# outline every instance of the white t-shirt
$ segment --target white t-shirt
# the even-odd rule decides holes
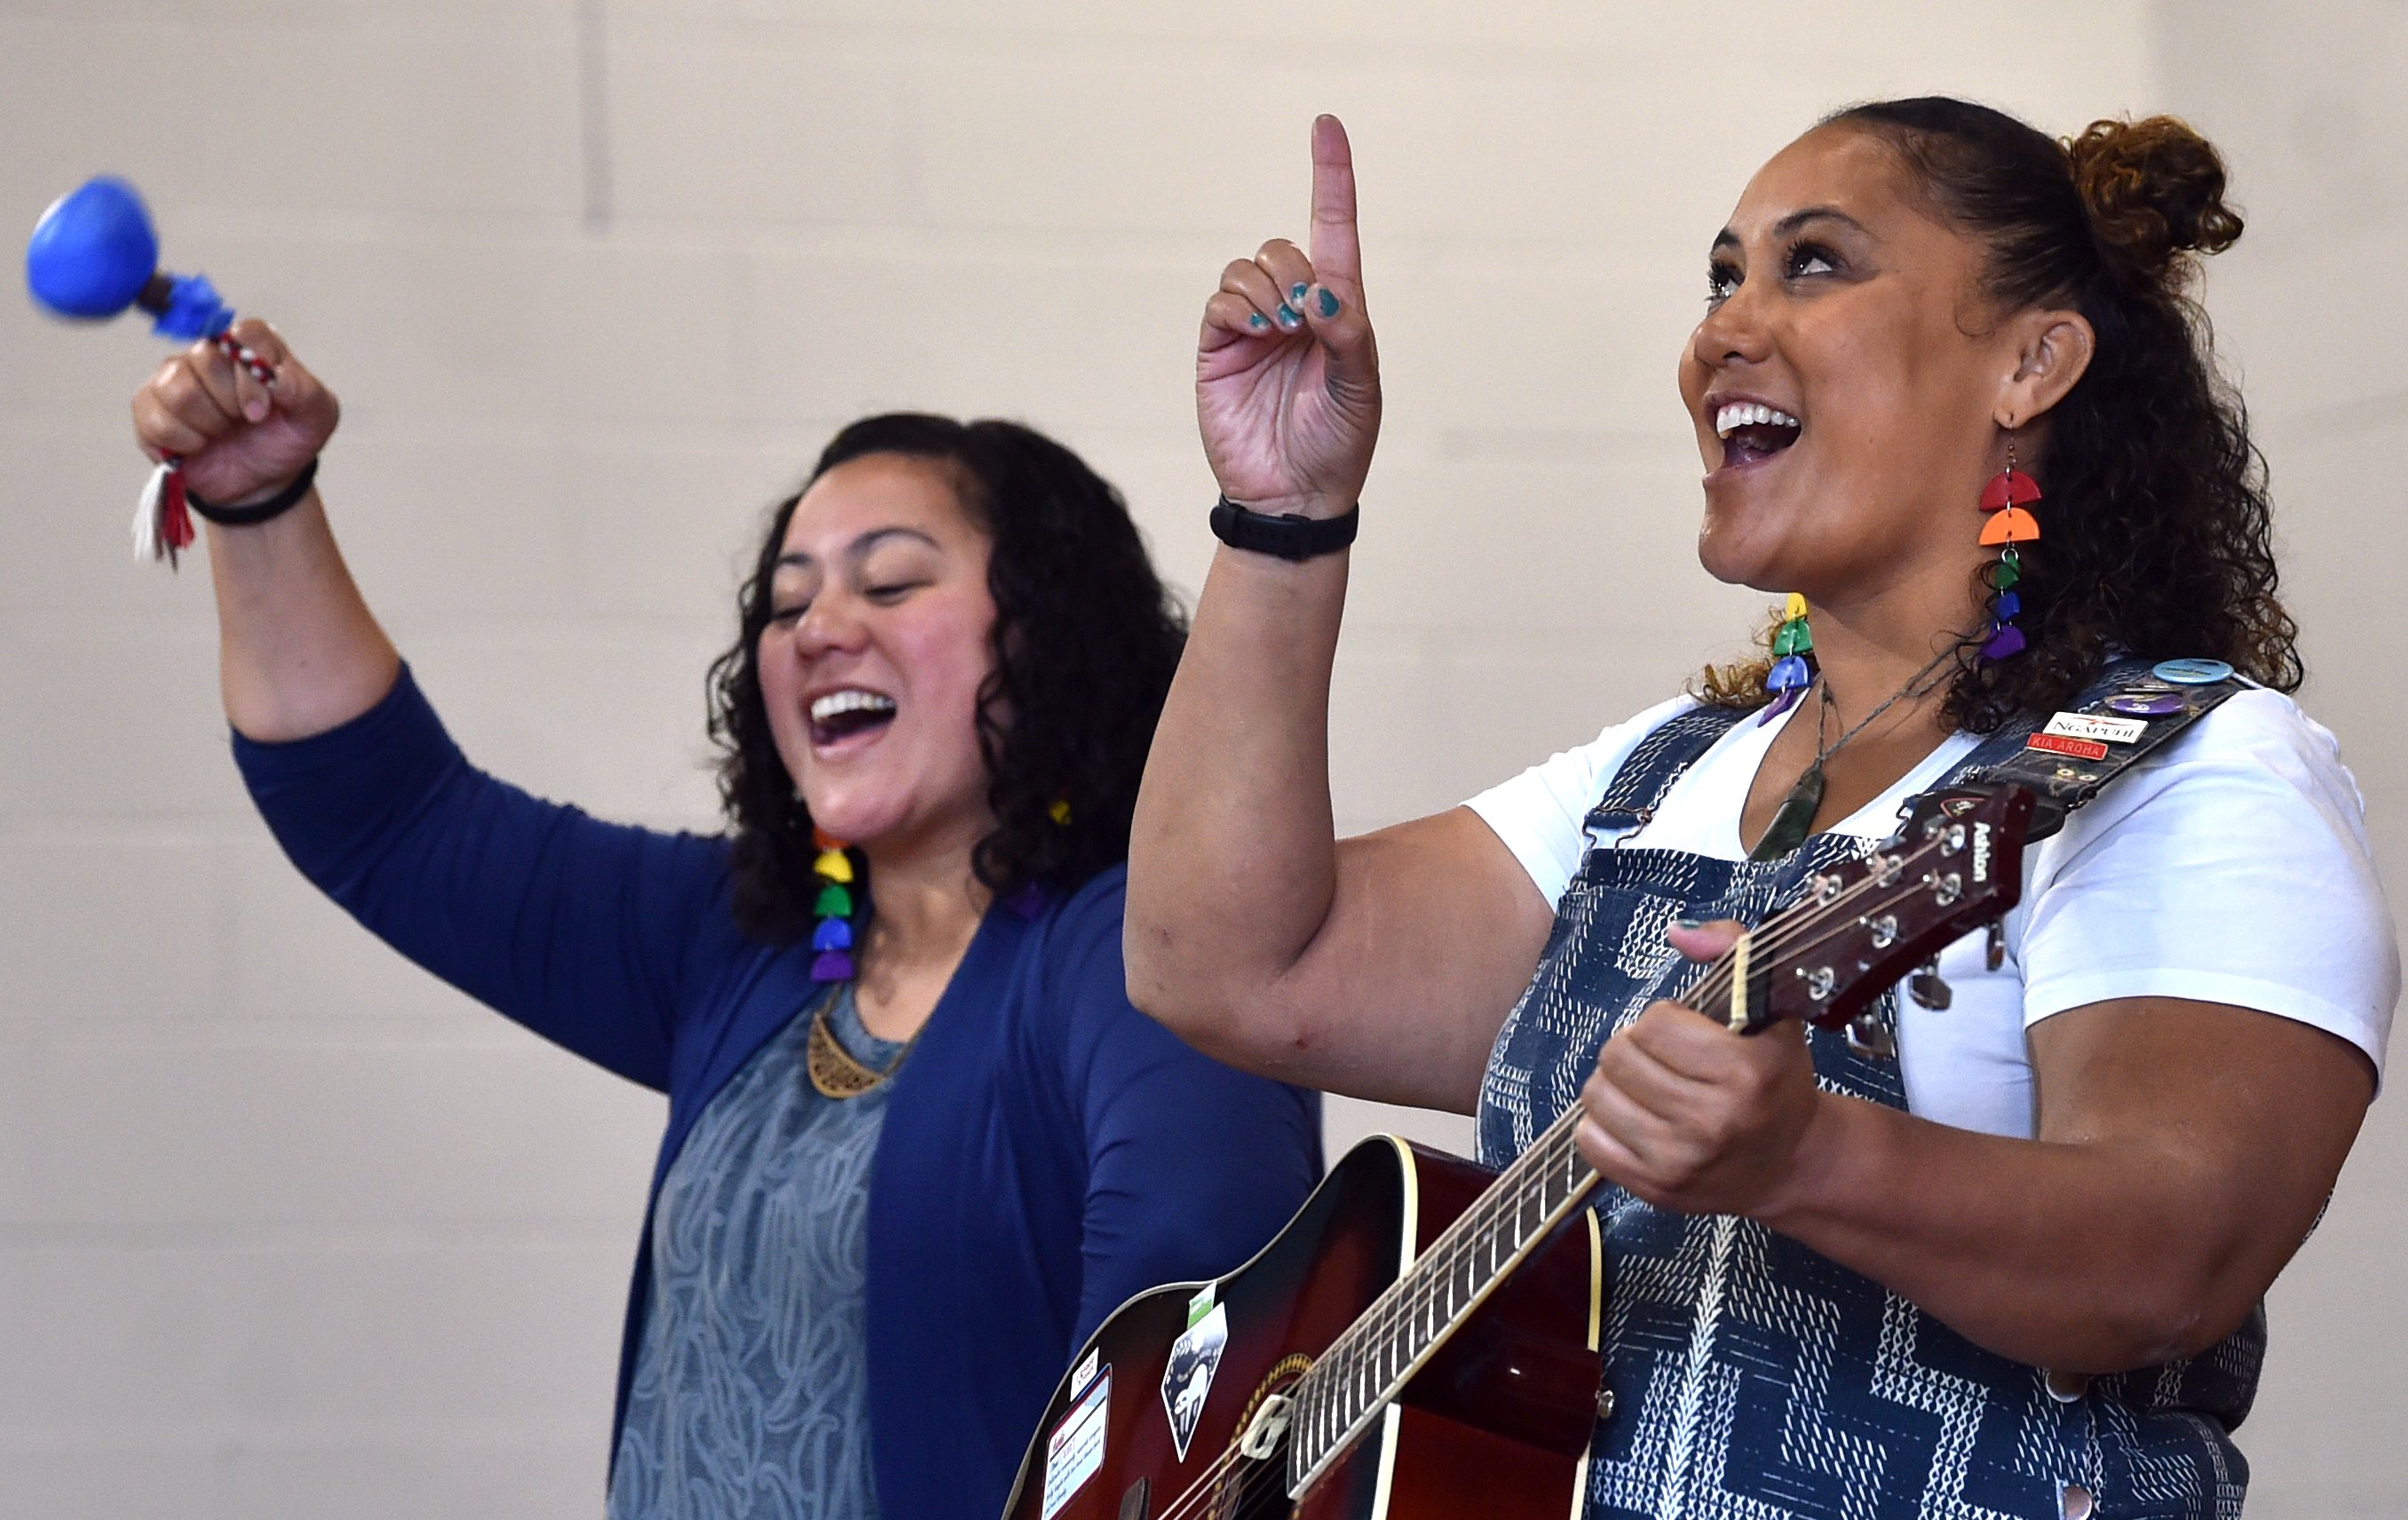
[[[1898,1040],[1910,1111],[1958,1127],[2028,1139],[2033,1132],[2032,1078],[2025,1028],[2048,1015],[2106,999],[2157,996],[2240,1005],[2303,1022],[2350,1040],[2380,1067],[2401,977],[2394,928],[2363,826],[2363,803],[2331,735],[2281,694],[2258,688],[2235,694],[2172,743],[2125,772],[2025,857],[2025,893],[2005,922],[2007,956],[1999,971],[1985,970],[1983,935],[1970,935],[1941,955],[1939,969],[1955,993],[1946,1011],[1899,999]],[[1553,903],[1558,902],[1586,849],[1614,837],[1584,838],[1584,818],[1642,736],[1694,703],[1684,696],[1651,709],[1469,801]],[[1784,717],[1770,724],[1741,720],[1680,778],[1647,825],[1622,836],[1625,844],[1742,859],[1738,823],[1749,787]],[[1877,839],[1895,830],[1899,805],[1943,776],[1980,742],[1959,732],[1886,792],[1836,826],[1835,832]]]

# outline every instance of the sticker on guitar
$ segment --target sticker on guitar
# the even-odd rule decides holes
[[[1108,1425],[1111,1369],[1103,1368],[1092,1389],[1057,1426],[1046,1441],[1042,1520],[1051,1520],[1102,1466]]]
[[[1161,1387],[1162,1398],[1172,1434],[1178,1460],[1184,1461],[1227,1340],[1226,1306],[1215,1303],[1210,1312],[1182,1334],[1172,1344]]]

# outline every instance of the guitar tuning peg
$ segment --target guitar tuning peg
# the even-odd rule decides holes
[[[1985,968],[1993,971],[1998,970],[2003,963],[2006,948],[2006,935],[2002,919],[1994,919],[1987,925],[1985,934]]]
[[[1952,990],[1937,972],[1935,961],[1927,962],[1914,972],[1908,982],[1908,992],[1920,1006],[1935,1011],[1943,1011],[1950,1007],[1953,1000]]]
[[[1860,1057],[1882,1060],[1896,1059],[1897,1050],[1894,1037],[1888,1026],[1872,1012],[1867,1011],[1851,1020],[1844,1027],[1844,1035],[1850,1049]]]

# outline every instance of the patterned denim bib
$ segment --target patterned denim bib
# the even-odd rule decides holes
[[[1607,1255],[1606,1381],[1614,1411],[1595,1432],[1586,1513],[1591,1520],[2239,1520],[2247,1467],[2227,1433],[2248,1410],[2265,1344],[2262,1310],[2225,1343],[2190,1361],[2086,1382],[2058,1379],[1979,1348],[1884,1287],[1750,1220],[1670,1213],[1608,1185],[1596,1202]],[[1681,851],[1597,846],[1567,890],[1533,982],[1501,1028],[1484,1082],[1478,1122],[1483,1161],[1508,1162],[1574,1101],[1607,1037],[1696,972],[1663,939],[1676,919],[1760,921],[1799,897],[1810,875],[1867,853],[1874,842],[1821,833],[1780,862],[1725,861]],[[1668,720],[1637,746],[1586,821],[1592,839],[1643,825],[1681,774],[1742,715],[1704,708]],[[1809,1043],[1821,1086],[1898,1109],[1907,1106],[1897,1063],[1858,1054],[1841,1033],[1812,1029]],[[1894,1024],[1894,993],[1875,1006]]]

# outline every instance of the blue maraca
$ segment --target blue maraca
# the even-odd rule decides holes
[[[158,269],[159,242],[139,193],[121,179],[101,175],[57,201],[41,217],[27,246],[25,275],[35,301],[60,317],[89,321],[108,320],[136,305],[154,317],[154,332],[180,341],[217,336],[235,317],[204,275],[176,276]]]
[[[274,385],[273,372],[226,332],[235,316],[204,275],[175,276],[158,268],[159,242],[144,203],[131,184],[113,177],[100,175],[51,205],[38,221],[26,250],[28,289],[37,304],[59,317],[80,321],[106,321],[135,306],[152,315],[154,333],[181,342],[208,337],[263,383]],[[178,459],[164,460],[146,491],[134,526],[136,555],[170,561],[194,540]]]

